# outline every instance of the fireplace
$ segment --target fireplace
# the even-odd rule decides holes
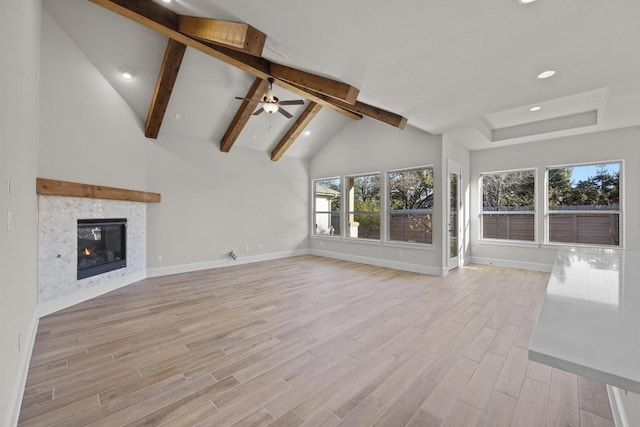
[[[78,256],[77,269],[77,280],[82,279],[126,267],[126,228],[127,219],[120,218],[112,219],[78,219],[77,224],[77,252]]]

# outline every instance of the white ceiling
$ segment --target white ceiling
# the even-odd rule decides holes
[[[269,35],[263,54],[268,59],[343,81],[360,89],[359,100],[405,116],[411,125],[434,134],[442,134],[473,150],[640,124],[640,0],[541,0],[523,5],[516,0],[407,0],[403,1],[361,0],[288,1],[280,0],[175,0],[169,7],[181,14],[245,22]],[[84,0],[42,0],[48,12],[144,121],[166,45],[166,37]],[[234,97],[245,95],[254,79],[250,75],[192,49],[187,49],[161,131],[209,139],[218,143],[240,104]],[[351,119],[324,108],[285,155],[310,158],[320,146]],[[280,115],[252,117],[235,145],[270,151],[292,123]],[[135,70],[136,78],[128,83],[119,78],[118,70],[124,66]],[[276,86],[273,93],[281,99],[300,98]],[[536,79],[537,74],[549,68],[558,72],[550,79]],[[296,117],[304,107],[290,106],[286,108]],[[541,111],[529,112],[532,105],[542,106]]]

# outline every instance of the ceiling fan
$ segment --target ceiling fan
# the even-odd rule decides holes
[[[261,102],[262,106],[252,114],[254,115],[258,115],[264,112],[271,114],[278,112],[288,118],[293,117],[290,113],[282,108],[283,105],[303,105],[305,100],[287,100],[281,101],[273,95],[272,88],[274,80],[272,77],[268,78],[269,86],[260,102]],[[236,97],[236,99],[243,100],[251,100],[246,98]]]

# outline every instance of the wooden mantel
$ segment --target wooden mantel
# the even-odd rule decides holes
[[[157,193],[146,192],[126,189],[71,182],[47,179],[43,178],[36,178],[36,193],[42,195],[46,195],[87,198],[117,200],[153,203],[159,203],[161,200],[161,195]]]

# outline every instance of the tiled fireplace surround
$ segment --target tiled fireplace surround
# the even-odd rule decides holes
[[[93,296],[144,278],[146,274],[146,203],[140,202],[59,196],[39,195],[39,244],[38,267],[38,304],[47,306],[42,314],[46,314]],[[127,218],[127,267],[77,281],[77,219],[102,219],[105,218]]]

